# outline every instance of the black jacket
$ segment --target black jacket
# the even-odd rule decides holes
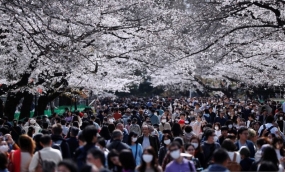
[[[158,158],[159,162],[159,165],[162,165],[165,155],[166,157],[167,151],[166,147],[162,146],[159,150]]]
[[[66,138],[66,142],[69,144],[69,148],[72,159],[73,158],[76,150],[79,146],[79,143],[77,139],[75,138],[77,137],[71,137],[67,139]]]
[[[117,140],[113,140],[107,148],[109,150],[115,149],[116,150],[119,152],[120,152],[124,149],[131,149],[127,144],[122,142],[123,141]]]
[[[150,145],[151,146],[154,148],[155,152],[158,152],[159,150],[159,141],[157,137],[155,136],[153,136],[149,135],[149,139]],[[139,137],[137,141],[138,143],[142,144],[143,142],[143,138],[144,136],[143,135]]]
[[[63,159],[67,159],[71,158],[70,149],[68,144],[64,138],[63,140],[63,137],[59,135],[52,135],[51,137],[53,142],[58,142],[56,141],[62,140],[62,144],[61,142],[60,146]]]
[[[99,150],[98,149],[95,145],[96,144],[91,143],[87,143],[87,144],[83,146],[76,149],[75,153],[73,158],[76,163],[79,170],[81,170],[82,167],[86,164],[86,160],[87,154],[90,149],[95,149]]]

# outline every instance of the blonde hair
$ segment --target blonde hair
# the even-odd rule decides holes
[[[249,139],[255,137],[257,135],[255,130],[250,128],[248,130],[249,135],[248,136]]]

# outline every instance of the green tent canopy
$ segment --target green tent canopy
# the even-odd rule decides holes
[[[74,106],[70,107],[71,106],[62,106],[58,107],[58,108],[54,110],[54,112],[60,115],[62,115],[64,113],[65,109],[65,108],[69,108],[72,112],[73,111],[75,110]],[[91,108],[90,106],[80,105],[78,105],[77,108],[78,111],[82,111],[86,108]],[[51,116],[52,114],[51,110],[45,110],[44,113],[44,115]],[[16,112],[14,115],[14,119],[15,119],[19,120],[20,114],[20,112]],[[33,117],[34,115],[34,111],[30,111],[30,117]]]

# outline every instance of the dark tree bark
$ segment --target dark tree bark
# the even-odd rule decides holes
[[[31,107],[32,105],[34,96],[28,92],[25,92],[24,94],[24,98],[21,109],[20,115],[20,119],[28,117],[27,118],[31,117],[30,116]]]
[[[3,101],[4,100],[0,99],[0,118],[4,117],[3,116],[4,110]]]
[[[38,104],[37,109],[38,115],[44,115],[44,112],[49,102],[53,101],[56,98],[61,94],[60,92],[56,92],[48,95],[44,95],[40,96],[38,100]]]
[[[9,92],[7,96],[7,99],[5,103],[4,112],[6,116],[7,116],[9,121],[12,121],[14,119],[14,115],[16,110],[16,108],[20,101],[23,96],[23,93],[21,92],[15,93]]]
[[[48,96],[44,95],[40,96],[38,100],[38,104],[37,109],[38,115],[44,115],[44,112],[49,101],[48,100]]]

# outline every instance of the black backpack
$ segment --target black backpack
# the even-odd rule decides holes
[[[58,140],[52,143],[52,148],[59,150],[60,150],[61,154],[62,152],[61,145],[63,141],[64,140]]]

